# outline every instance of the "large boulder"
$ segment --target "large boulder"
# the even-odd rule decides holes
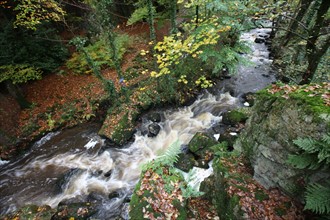
[[[260,183],[267,188],[277,187],[288,194],[292,196],[303,200],[304,190],[309,181],[327,179],[330,172],[321,170],[311,171],[307,169],[297,169],[288,164],[288,155],[297,154],[302,151],[294,144],[294,140],[307,137],[318,140],[330,131],[329,126],[330,107],[326,105],[327,101],[324,99],[323,92],[329,89],[322,87],[318,90],[318,86],[293,87],[273,85],[273,86],[258,93],[256,102],[252,110],[253,114],[247,121],[245,129],[240,136],[234,147],[238,150],[242,151],[249,159],[254,171],[254,178]]]
[[[119,107],[111,112],[114,114],[108,114],[99,132],[99,135],[107,138],[114,142],[115,144],[122,145],[132,138],[132,136],[135,130],[136,124],[136,120],[140,112],[138,109],[133,107],[124,105],[124,106]]]

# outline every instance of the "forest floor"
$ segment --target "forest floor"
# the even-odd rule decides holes
[[[28,101],[32,103],[32,107],[25,109],[21,109],[16,101],[9,94],[1,95],[0,100],[0,158],[4,159],[8,159],[20,152],[26,148],[26,143],[30,142],[42,134],[51,130],[60,122],[62,128],[69,127],[95,116],[93,113],[106,94],[100,81],[93,75],[80,75],[74,74],[64,67],[62,67],[60,73],[51,73],[44,75],[42,79],[30,82],[22,86],[22,91]],[[148,44],[140,40],[134,42],[122,59],[122,72],[134,65],[134,58],[139,54],[142,49],[147,50]],[[149,28],[147,24],[142,23],[132,26],[127,26],[123,25],[116,28],[132,37],[143,39],[148,39]],[[120,84],[115,69],[104,69],[103,72],[104,77],[113,81],[117,90],[120,90]],[[167,27],[163,27],[157,31],[157,39],[162,39],[167,32]],[[145,74],[134,78],[134,83],[147,77]],[[6,146],[1,145],[2,142],[13,143]]]

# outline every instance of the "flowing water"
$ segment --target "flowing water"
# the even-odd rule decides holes
[[[221,121],[221,113],[242,105],[239,99],[219,89],[215,94],[205,94],[195,101],[191,106],[163,112],[163,120],[159,124],[161,129],[157,137],[149,137],[138,130],[133,142],[121,148],[109,147],[104,139],[96,135],[99,127],[93,124],[87,124],[59,132],[51,132],[38,141],[32,146],[31,150],[14,162],[7,163],[0,160],[0,216],[8,213],[27,204],[47,204],[55,208],[62,201],[68,200],[73,201],[96,201],[99,211],[94,217],[100,219],[110,219],[120,215],[125,219],[127,218],[127,206],[126,200],[131,194],[139,178],[141,165],[146,162],[151,160],[166,150],[170,145],[178,140],[183,145],[188,144],[191,139],[196,132],[207,130]],[[253,54],[247,55],[254,65],[241,68],[236,76],[221,82],[218,86],[233,91],[237,97],[246,92],[254,92],[264,87],[275,80],[269,67],[271,62],[268,58],[268,52],[266,46],[262,44],[258,45],[253,43],[254,37],[269,30],[259,29],[242,35],[242,40],[250,42]],[[142,130],[150,124],[149,120],[144,120],[141,126]],[[208,176],[211,170],[207,170]]]

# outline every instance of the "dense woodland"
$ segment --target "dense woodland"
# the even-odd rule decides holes
[[[238,39],[241,33],[257,27],[264,27],[266,21],[271,21],[271,52],[280,85],[275,92],[293,90],[307,86],[322,90],[322,99],[328,108],[330,104],[329,82],[330,52],[329,48],[330,42],[330,0],[275,0],[271,1],[255,0],[204,0],[64,0],[19,0],[9,1],[0,0],[0,158],[7,159],[14,158],[28,148],[30,143],[48,132],[69,127],[89,121],[103,122],[101,134],[112,139],[117,144],[123,144],[133,133],[136,120],[140,114],[152,108],[170,105],[183,105],[196,96],[201,90],[210,88],[222,77],[235,74],[238,64],[249,63],[240,55],[249,51],[248,47]],[[330,214],[329,202],[323,209],[312,206],[308,209],[319,214]],[[330,151],[328,145],[324,150],[325,165],[329,166]]]

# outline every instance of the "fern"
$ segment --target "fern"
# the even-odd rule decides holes
[[[305,154],[295,155],[289,155],[287,162],[293,166],[298,169],[303,169],[307,168],[313,170],[319,169],[320,165],[317,161],[317,156],[314,154],[309,154],[303,153]]]
[[[294,140],[294,143],[301,149],[305,151],[298,155],[289,155],[287,162],[295,167],[299,169],[306,169],[315,170],[321,168],[329,168],[330,162],[330,134],[325,134],[322,139],[318,141],[310,138],[301,138]],[[321,185],[316,183],[312,183],[307,186],[306,191],[306,200],[305,209],[311,210],[319,214],[330,214],[330,182],[328,182],[326,186]]]
[[[172,165],[178,161],[179,153],[181,153],[181,148],[180,150],[181,143],[180,145],[179,139],[172,144],[171,145],[162,156],[160,156],[155,160],[159,163],[163,165],[174,166]]]
[[[318,149],[316,147],[316,141],[310,138],[299,138],[293,141],[293,143],[297,145],[297,146],[303,150],[304,150],[309,153],[314,153],[318,151]]]
[[[159,168],[160,167],[167,166],[172,167],[174,163],[176,163],[178,159],[179,156],[178,156],[181,151],[180,148],[181,144],[180,144],[179,140],[178,140],[171,144],[171,145],[165,152],[164,154],[158,157],[154,160],[142,165],[142,170],[145,171],[149,169],[155,170]]]
[[[320,214],[330,214],[330,186],[328,181],[328,186],[323,186],[319,184],[311,184],[307,186],[306,199],[306,204],[304,209],[312,210],[312,211],[317,213]]]
[[[148,9],[145,5],[144,7],[140,7],[136,9],[128,20],[127,23],[127,25],[131,25],[142,20],[147,18],[148,16]]]

